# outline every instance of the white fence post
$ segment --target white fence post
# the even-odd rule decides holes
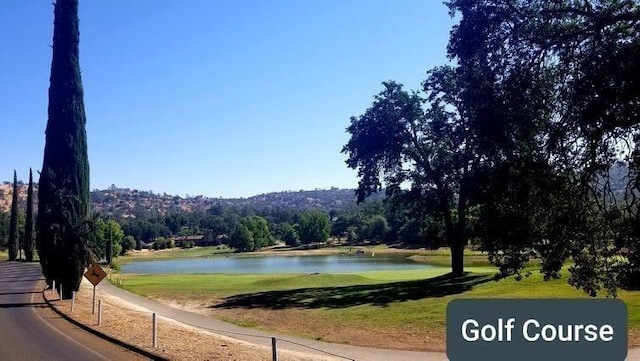
[[[101,325],[102,317],[102,306],[101,299],[99,299],[98,302],[98,325]]]
[[[60,300],[63,300],[62,289],[62,283],[60,283],[59,286],[59,296]]]
[[[71,307],[71,312],[73,312],[75,307],[75,303],[76,291],[74,291],[72,292]]]

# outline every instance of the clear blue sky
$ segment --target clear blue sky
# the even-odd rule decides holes
[[[103,189],[112,184],[160,193],[236,197],[275,191],[336,187],[353,188],[357,183],[356,172],[347,168],[340,150],[348,139],[349,118],[365,111],[385,80],[394,79],[411,88],[418,88],[428,69],[446,62],[446,42],[453,22],[441,0],[80,0],[80,56],[84,87],[92,189]],[[4,125],[0,134],[0,180],[10,180],[16,167],[19,179],[27,180],[29,165],[36,171],[41,168],[46,123],[53,23],[52,0],[1,0],[0,11],[0,121]]]

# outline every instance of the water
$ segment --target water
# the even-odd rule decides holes
[[[432,266],[407,260],[404,256],[380,256],[372,257],[368,255],[318,255],[316,256],[271,256],[249,257],[219,256],[220,257],[137,262],[123,265],[121,269],[122,273],[172,274],[187,273],[259,273],[263,274],[274,273],[300,273],[304,274],[317,273],[350,273],[379,270],[399,270],[432,268]]]

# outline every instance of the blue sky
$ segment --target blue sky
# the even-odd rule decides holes
[[[385,80],[394,79],[411,88],[418,88],[428,69],[445,62],[448,34],[453,22],[441,1],[437,0],[117,0],[83,0],[80,4],[80,56],[84,88],[92,190],[114,185],[169,194],[237,197],[275,191],[336,187],[353,188],[357,183],[356,172],[346,167],[341,149],[348,139],[349,117],[363,113]],[[53,24],[52,0],[3,0],[0,6],[0,121],[4,125],[0,137],[0,179],[11,180],[13,168],[17,169],[19,179],[28,179],[28,168],[41,169],[46,121]]]

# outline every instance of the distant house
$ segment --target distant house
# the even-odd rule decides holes
[[[203,241],[204,241],[205,237],[204,235],[192,235],[188,236],[182,236],[174,237],[173,239],[175,243],[176,247],[184,247],[182,246],[186,243],[184,242],[190,242],[194,245],[198,245],[198,246],[202,245]]]

